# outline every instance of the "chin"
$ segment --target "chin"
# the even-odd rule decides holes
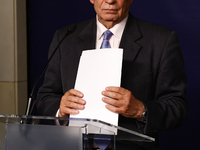
[[[109,21],[113,21],[117,20],[117,17],[114,15],[106,15],[108,16],[104,17],[104,20]]]

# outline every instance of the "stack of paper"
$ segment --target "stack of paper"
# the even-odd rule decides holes
[[[105,106],[106,105],[102,100],[103,95],[100,93],[108,86],[120,86],[121,78],[122,61],[123,53],[123,49],[94,49],[96,50],[91,50],[83,51],[80,59],[78,71],[75,85],[75,89],[81,91],[84,95],[83,99],[86,100],[85,110],[80,110],[80,113],[77,115],[70,115],[71,118],[84,118],[95,119],[103,121],[114,125],[118,125],[118,114],[112,112],[106,109]]]

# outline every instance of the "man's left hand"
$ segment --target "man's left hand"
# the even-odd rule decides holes
[[[105,91],[102,92],[103,96],[106,96],[102,98],[102,101],[108,104],[107,106],[106,104],[106,108],[111,111],[122,115],[129,118],[135,118],[139,119],[143,116],[142,115],[144,108],[144,104],[139,100],[135,98],[131,91],[128,90],[121,87],[117,87],[109,86],[111,87],[106,87]]]

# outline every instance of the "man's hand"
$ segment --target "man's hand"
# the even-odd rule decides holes
[[[102,93],[105,97],[101,98],[103,99],[101,100],[109,105],[106,105],[106,108],[111,111],[122,115],[126,117],[133,118],[141,119],[143,111],[145,107],[144,107],[143,103],[134,97],[131,91],[128,90],[121,87],[107,87]]]
[[[80,112],[77,110],[83,110],[85,107],[86,101],[82,99],[84,95],[81,92],[74,89],[70,89],[72,90],[67,91],[62,97],[61,99],[59,111],[59,115],[57,116],[62,117],[69,117],[69,114],[77,114]]]

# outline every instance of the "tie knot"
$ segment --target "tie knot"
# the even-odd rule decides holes
[[[110,38],[113,34],[110,30],[106,30],[104,33],[104,40],[109,40]]]
[[[109,41],[110,38],[113,34],[111,31],[107,30],[104,32],[104,36],[103,41],[100,48],[102,49],[103,48],[111,48]]]

